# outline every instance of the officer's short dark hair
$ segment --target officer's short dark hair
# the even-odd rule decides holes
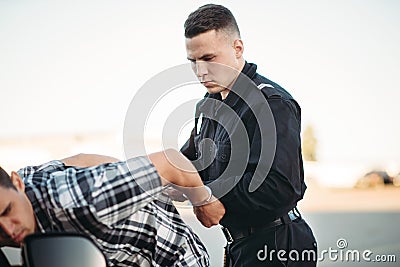
[[[208,31],[213,30],[219,31],[220,30],[224,30],[230,33],[237,33],[240,38],[240,32],[235,18],[229,9],[221,5],[208,4],[200,7],[189,15],[184,25],[185,33],[185,38],[191,38]]]
[[[10,177],[6,171],[4,171],[4,169],[0,167],[0,187],[1,187],[9,189],[9,188],[16,189],[16,188],[12,182]]]

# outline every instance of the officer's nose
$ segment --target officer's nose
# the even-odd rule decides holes
[[[196,70],[195,68],[196,75],[200,80],[204,79],[204,76],[208,74],[207,62],[202,61],[198,61],[194,64],[196,64]]]

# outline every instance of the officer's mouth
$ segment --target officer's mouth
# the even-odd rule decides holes
[[[217,84],[215,82],[211,81],[203,81],[200,83],[204,84],[202,85],[208,88],[215,87]]]

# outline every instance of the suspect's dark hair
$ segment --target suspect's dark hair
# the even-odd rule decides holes
[[[240,32],[235,18],[229,9],[221,5],[209,4],[200,7],[189,15],[184,25],[185,33],[185,38],[191,38],[208,31],[213,30],[219,31],[220,30],[224,30],[230,33],[237,33],[240,39]]]
[[[0,186],[4,188],[11,188],[16,189],[13,183],[12,182],[10,177],[6,171],[0,167]]]

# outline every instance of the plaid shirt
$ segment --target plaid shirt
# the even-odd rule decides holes
[[[18,171],[19,175],[23,177],[26,187],[25,191],[32,204],[38,224],[38,228],[43,232],[53,231],[82,232],[91,237],[100,247],[108,259],[110,266],[209,266],[209,257],[205,248],[196,234],[184,223],[170,199],[162,193],[163,189],[160,178],[151,162],[145,157],[136,157],[123,162],[105,164],[93,167],[83,168],[66,166],[60,161],[54,161],[38,166],[29,166]]]

